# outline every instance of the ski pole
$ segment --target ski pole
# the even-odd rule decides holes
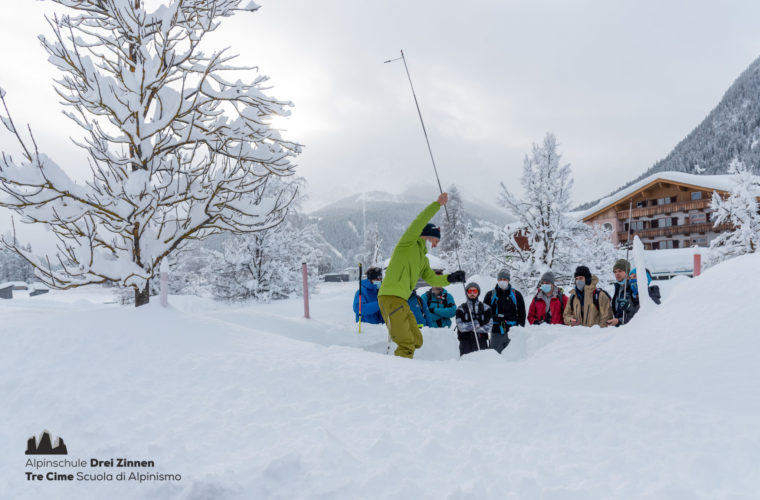
[[[362,263],[359,263],[359,305],[358,309],[359,309],[358,315],[359,319],[358,324],[358,333],[361,334],[362,309],[362,296],[361,291],[362,285],[361,287],[362,275]]]
[[[632,200],[631,198],[629,206],[628,231],[626,245],[627,243],[626,252],[626,262],[630,262],[628,260],[629,252],[631,245],[630,237],[631,233],[632,217]],[[627,290],[629,285],[630,263],[628,265],[629,268],[626,274],[626,277],[624,285],[624,293],[623,298],[627,306]],[[622,316],[623,324],[625,324],[626,309],[624,310]]]
[[[443,193],[437,169],[424,122],[408,68],[403,51],[401,49],[401,57],[385,61],[383,63],[389,63],[401,59],[403,63],[409,82],[420,121],[432,164],[440,193]],[[475,338],[475,342],[478,352],[480,349],[479,342],[476,331],[472,309],[469,302],[464,281],[462,284],[465,295],[465,299],[470,315],[471,324]],[[462,268],[458,253],[458,243],[455,239],[454,243],[455,247],[455,253],[459,269],[463,269]],[[444,206],[447,222],[451,223],[446,205]]]

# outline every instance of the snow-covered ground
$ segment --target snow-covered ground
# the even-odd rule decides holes
[[[54,291],[42,296],[0,301],[0,419],[0,498],[237,499],[282,498],[547,498],[757,498],[760,484],[760,341],[756,318],[760,255],[750,255],[716,266],[695,279],[681,279],[663,287],[663,305],[646,309],[629,325],[615,329],[543,326],[512,330],[513,341],[502,357],[490,350],[460,358],[452,330],[424,329],[425,344],[412,361],[386,355],[386,329],[366,324],[359,335],[350,310],[354,284],[324,284],[311,303],[312,320],[302,318],[302,299],[234,307],[192,297],[172,297],[169,310],[154,303],[139,309],[102,303],[113,299],[105,289]],[[181,474],[181,481],[29,481],[26,476],[26,439],[45,430],[65,440],[69,459],[118,458],[155,461],[155,467],[137,472]],[[119,473],[119,468],[54,469],[45,466],[35,471]],[[462,287],[450,287],[460,301]]]

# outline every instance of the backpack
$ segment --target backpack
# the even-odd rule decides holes
[[[599,294],[601,293],[605,294],[612,303],[611,298],[607,292],[599,288],[595,288],[593,295],[593,303],[596,308],[599,309]],[[576,289],[576,293],[572,294],[570,298],[570,306],[572,309],[572,300],[576,298],[577,291]]]
[[[433,294],[429,291],[425,293],[425,294],[427,298],[426,300],[428,308],[429,309],[432,304],[433,298]],[[440,300],[441,300],[443,305],[446,306],[448,305],[446,298],[449,295],[443,295],[446,293],[445,290],[441,293]]]
[[[490,305],[493,310],[495,315],[498,311],[496,305],[498,301],[497,288],[494,288]],[[516,312],[518,309],[514,288],[510,287],[510,298],[514,305]],[[507,321],[506,323],[511,326],[516,326],[518,322],[512,321]]]

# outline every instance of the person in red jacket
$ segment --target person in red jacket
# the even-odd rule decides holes
[[[529,308],[527,320],[531,324],[564,324],[563,319],[563,312],[567,302],[567,298],[555,284],[555,275],[551,272],[546,272],[541,277],[538,292],[532,300]]]

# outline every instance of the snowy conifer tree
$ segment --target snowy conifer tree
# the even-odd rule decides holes
[[[541,274],[550,269],[556,272],[563,272],[570,263],[562,261],[563,252],[559,249],[572,245],[573,232],[578,224],[566,215],[570,209],[570,192],[573,184],[569,164],[560,166],[561,155],[557,152],[557,141],[553,134],[547,133],[541,145],[533,144],[532,154],[525,156],[521,181],[525,191],[525,199],[520,199],[501,184],[500,202],[517,221],[509,225],[504,236],[504,245],[506,249],[506,263],[521,286],[533,288]],[[521,237],[526,239],[530,248],[523,250],[520,244]]]
[[[372,223],[366,228],[365,238],[360,251],[356,256],[356,261],[362,263],[365,269],[374,266],[379,265],[383,259],[382,249],[382,238],[380,237],[379,228],[377,223]]]
[[[736,256],[760,250],[760,216],[757,198],[760,194],[760,178],[752,174],[750,170],[740,162],[734,161],[730,166],[730,171],[733,175],[733,186],[728,197],[724,199],[714,191],[711,206],[715,216],[714,223],[716,227],[721,224],[728,223],[732,226],[731,230],[722,233],[711,242],[711,262],[718,262]]]
[[[469,275],[485,274],[493,270],[494,266],[493,252],[494,248],[485,237],[477,235],[472,223],[466,219],[463,201],[458,189],[452,185],[448,190],[449,200],[446,206],[448,217],[444,216],[441,225],[442,238],[437,248],[441,259],[446,263],[446,268],[453,270],[461,268]],[[488,227],[487,223],[483,223],[483,233],[490,232],[493,228]]]
[[[577,265],[586,265],[590,270],[592,274],[599,277],[601,283],[605,283],[611,279],[612,269],[615,262],[619,257],[617,248],[612,243],[612,229],[606,229],[597,223],[592,226],[585,224],[578,224],[575,229],[571,244],[562,248],[562,256],[561,261],[568,264],[562,269],[558,269],[556,273],[557,279],[572,285],[572,273]]]
[[[267,302],[271,300],[286,298],[293,292],[302,294],[302,279],[301,272],[302,262],[306,262],[310,278],[310,291],[316,280],[320,255],[317,244],[319,237],[318,230],[313,225],[297,230],[288,219],[279,226],[250,234],[235,236],[224,243],[222,252],[218,253],[218,264],[214,270],[213,292],[216,297],[225,300],[236,301],[252,299]]]
[[[34,280],[34,270],[32,266],[16,253],[3,247],[0,247],[0,282],[11,281],[22,281],[30,283]],[[27,245],[24,250],[30,252],[32,248]]]
[[[35,266],[39,278],[51,287],[64,289],[88,284],[112,282],[134,289],[136,306],[149,301],[149,282],[163,259],[190,241],[227,231],[241,233],[263,230],[278,225],[295,193],[284,183],[282,191],[265,190],[270,178],[292,174],[291,160],[301,147],[284,139],[267,124],[272,115],[287,115],[289,103],[276,100],[264,94],[266,77],[257,75],[247,82],[240,79],[253,69],[231,65],[226,49],[207,54],[199,49],[205,36],[219,27],[221,19],[241,10],[254,11],[259,7],[248,0],[165,0],[149,3],[142,0],[52,0],[72,10],[71,14],[49,19],[54,38],[40,38],[51,62],[63,73],[55,88],[67,108],[66,115],[85,132],[78,144],[86,152],[93,176],[84,184],[76,184],[55,161],[22,136],[9,114],[4,92],[0,91],[6,114],[2,123],[17,138],[22,154],[19,161],[4,153],[0,175],[1,205],[17,212],[23,222],[45,224],[57,239],[57,253],[38,257],[15,244],[15,237],[4,236],[3,242]]]
[[[448,188],[449,198],[445,208],[446,211],[441,223],[441,232],[442,238],[438,247],[442,257],[447,261],[449,255],[454,253],[455,249],[468,237],[468,229],[465,217],[462,199],[457,187],[453,185]]]

